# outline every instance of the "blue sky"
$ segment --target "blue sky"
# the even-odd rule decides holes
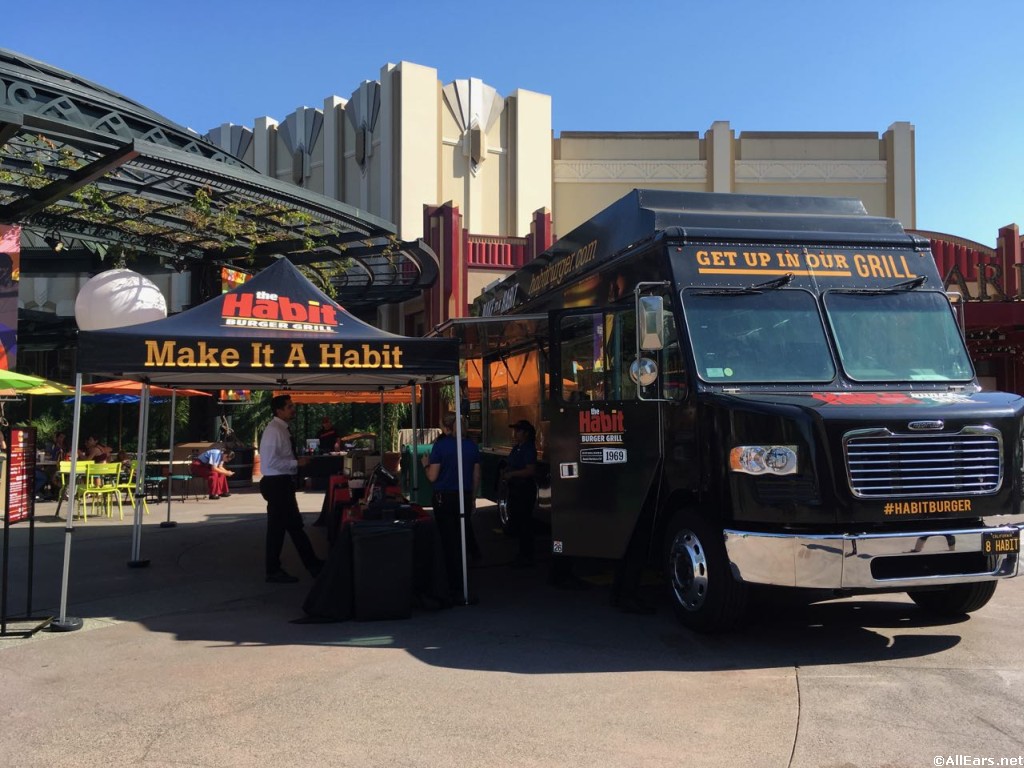
[[[442,82],[476,76],[506,95],[519,87],[552,95],[554,130],[623,130],[706,131],[715,120],[728,120],[735,131],[885,131],[894,121],[911,121],[916,131],[918,228],[946,232],[994,246],[999,226],[1024,222],[1024,4],[1018,0],[861,0],[855,3],[826,0],[732,0],[610,3],[519,0],[506,4],[436,1],[280,3],[261,0],[179,0],[173,3],[41,0],[6,4],[0,22],[0,45],[46,61],[132,97],[174,121],[203,132],[226,121],[249,125],[261,115],[282,119],[299,106],[320,106],[327,95],[347,97],[363,79],[376,79],[384,63],[406,60],[436,68]]]

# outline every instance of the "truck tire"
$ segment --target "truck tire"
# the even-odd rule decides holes
[[[976,611],[988,603],[994,594],[997,584],[996,580],[952,585],[935,589],[917,590],[908,591],[908,596],[920,607],[934,614],[945,616],[958,616]]]
[[[748,594],[747,585],[734,578],[729,565],[721,528],[710,524],[695,512],[684,511],[676,514],[666,531],[665,562],[670,601],[677,618],[684,625],[698,632],[719,632],[735,628],[744,617]]]

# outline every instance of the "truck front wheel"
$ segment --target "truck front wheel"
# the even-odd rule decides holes
[[[681,623],[697,631],[708,632],[724,631],[734,627],[743,619],[747,598],[747,586],[733,577],[727,558],[722,531],[690,510],[676,514],[667,530],[666,543],[666,570],[670,596],[674,611]]]
[[[987,604],[994,594],[997,584],[996,580],[952,585],[934,589],[908,591],[909,597],[920,607],[932,613],[944,616],[957,616],[973,612]]]

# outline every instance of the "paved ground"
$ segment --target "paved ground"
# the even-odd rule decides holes
[[[968,620],[933,623],[902,596],[840,600],[808,607],[774,606],[755,615],[747,629],[725,637],[700,637],[677,626],[664,601],[655,617],[624,616],[607,607],[607,574],[595,570],[590,590],[565,592],[546,587],[543,567],[517,572],[502,566],[511,554],[508,543],[490,530],[494,509],[480,509],[486,564],[474,572],[480,605],[414,615],[410,621],[295,625],[310,582],[270,586],[261,579],[263,504],[257,495],[236,494],[229,499],[174,503],[175,528],[159,528],[167,509],[155,508],[143,528],[142,555],[152,561],[149,569],[129,569],[130,523],[92,518],[74,532],[69,614],[86,620],[82,631],[0,640],[0,763],[6,766],[562,766],[928,766],[958,755],[999,759],[1024,755],[1024,580],[1002,584],[993,602]],[[52,614],[58,606],[64,532],[45,503],[37,526],[35,604],[38,613]],[[11,539],[12,610],[23,608],[27,528],[19,525]],[[319,509],[319,496],[299,494],[304,512]],[[312,529],[315,544],[323,551],[322,529]],[[290,570],[300,571],[287,543]]]

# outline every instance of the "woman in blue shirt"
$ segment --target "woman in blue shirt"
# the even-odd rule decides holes
[[[457,453],[458,445],[455,439],[455,414],[447,414],[442,421],[442,435],[434,442],[429,457],[422,457],[427,477],[433,487],[433,506],[434,516],[442,546],[452,599],[459,600],[463,593],[462,556]],[[466,507],[465,514],[466,539],[470,557],[475,560],[480,558],[472,528],[475,489],[479,486],[480,478],[479,450],[472,440],[462,437],[463,480]]]

